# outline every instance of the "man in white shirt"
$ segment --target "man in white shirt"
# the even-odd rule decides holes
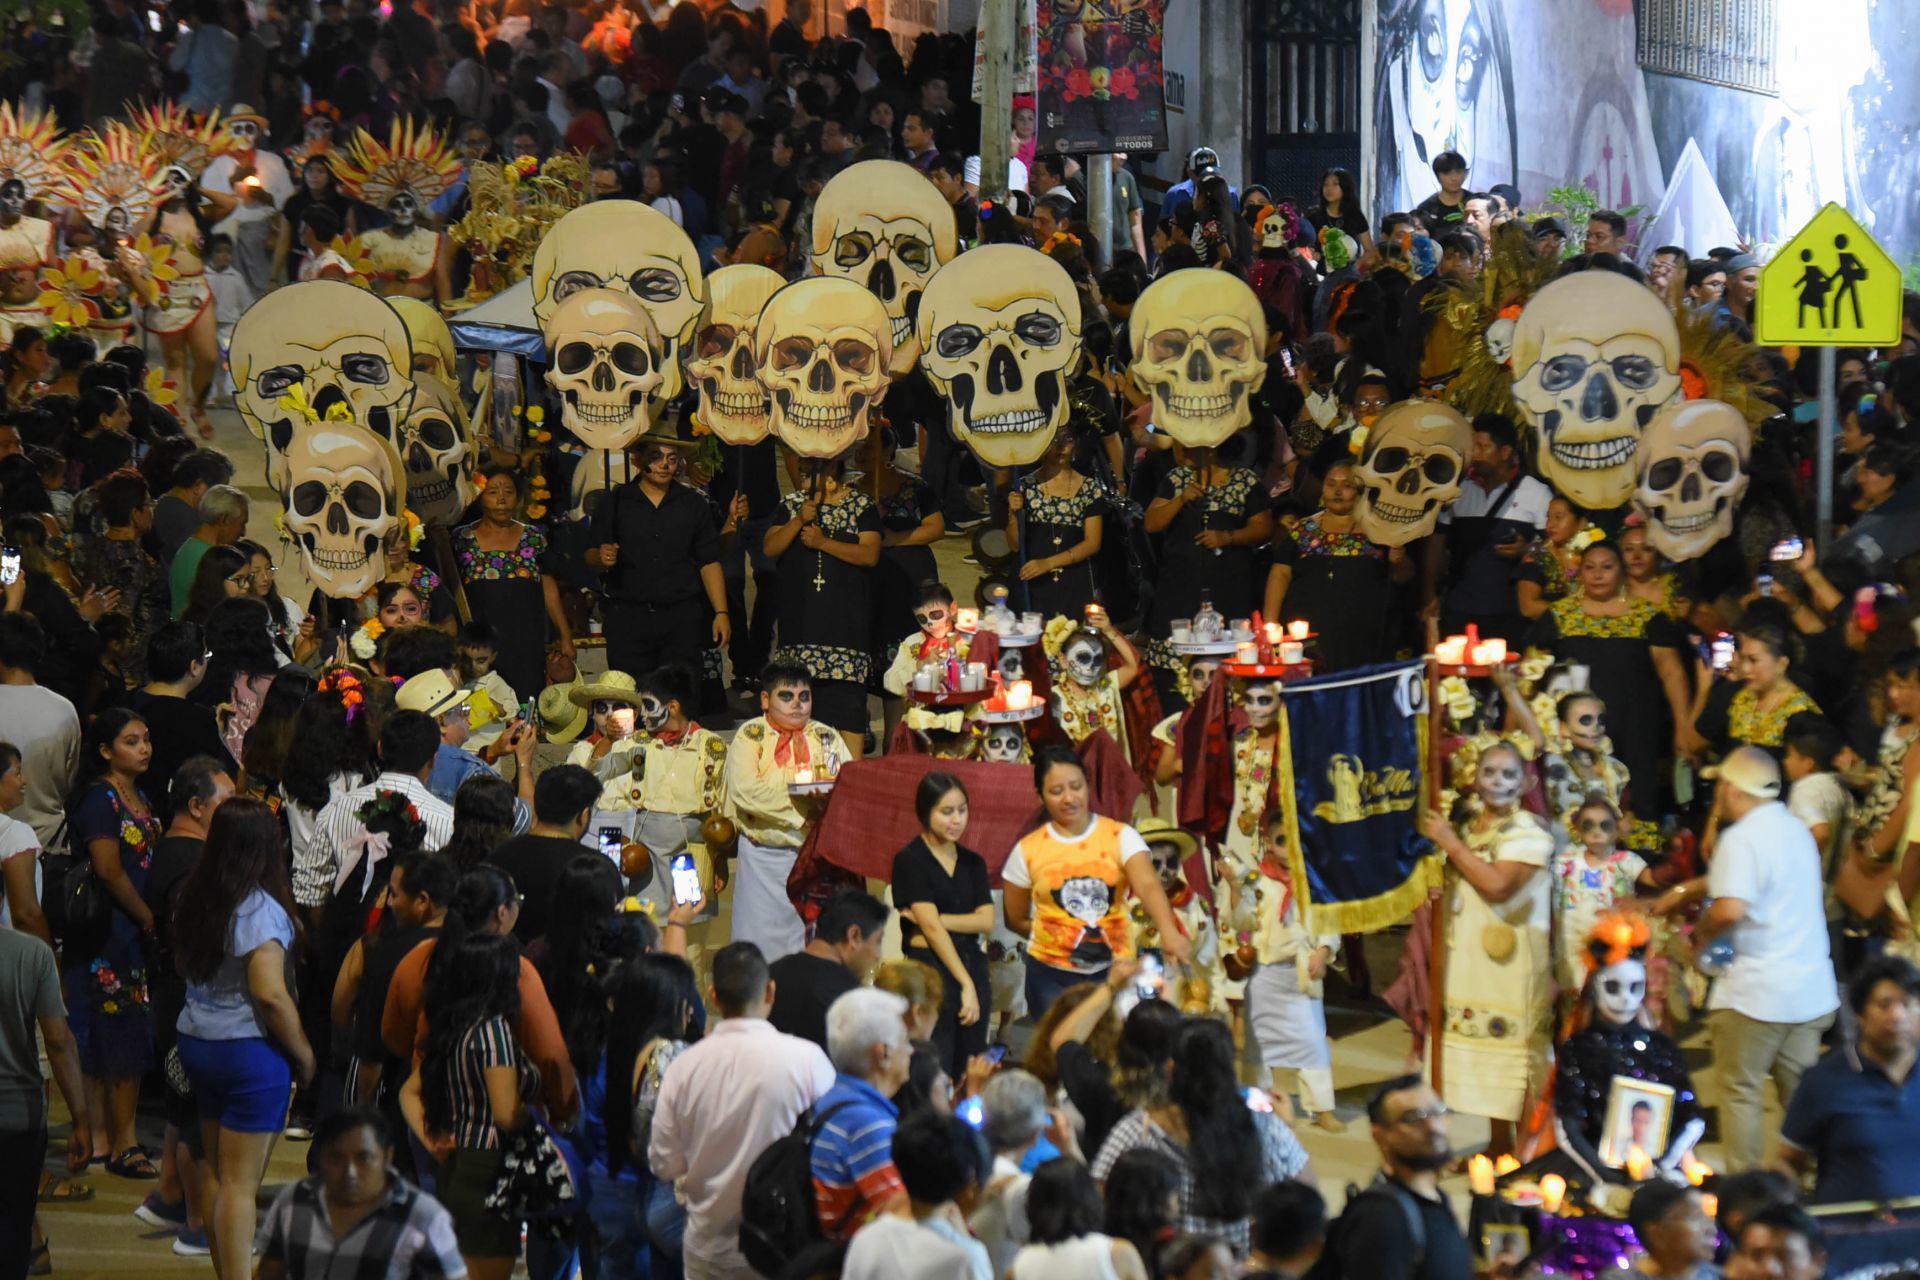
[[[1696,947],[1705,948],[1723,935],[1733,943],[1734,956],[1713,984],[1708,1004],[1714,1063],[1720,1079],[1722,1131],[1729,1171],[1738,1172],[1759,1166],[1765,1142],[1763,1094],[1765,1080],[1771,1075],[1784,1107],[1805,1071],[1819,1059],[1821,1035],[1832,1022],[1839,1002],[1823,902],[1820,856],[1809,829],[1780,803],[1781,775],[1772,757],[1761,748],[1740,747],[1709,773],[1716,778],[1715,811],[1722,826],[1705,884],[1710,903],[1694,933]]]
[[[858,1231],[851,1242],[842,1272],[843,1280],[995,1280],[987,1248],[970,1234],[964,1212],[979,1196],[990,1162],[983,1138],[961,1118],[927,1110],[901,1120],[892,1138],[892,1159],[908,1192],[910,1214],[883,1213]]]
[[[358,816],[360,809],[382,792],[397,792],[407,798],[427,830],[422,848],[427,852],[438,852],[450,839],[453,821],[452,807],[434,796],[427,786],[441,741],[441,729],[431,716],[416,710],[396,710],[381,728],[378,749],[383,771],[369,783],[337,796],[321,810],[317,824],[318,838],[308,844],[309,858],[328,861],[328,867],[293,865],[292,876],[295,883],[326,879],[335,892],[345,892],[358,899],[368,884],[384,884],[388,870],[382,867],[386,852],[368,832]]]
[[[812,1042],[777,1032],[766,1019],[776,993],[765,958],[754,944],[736,941],[714,956],[710,996],[721,1017],[704,1038],[678,1055],[664,1073],[652,1124],[647,1160],[656,1178],[679,1182],[687,1213],[683,1258],[687,1280],[757,1280],[738,1247],[742,1197],[748,1169],[768,1145],[791,1132],[798,1119],[835,1084],[835,1070],[823,1050]]]
[[[0,614],[0,738],[20,750],[25,790],[21,804],[9,816],[32,827],[43,849],[65,848],[65,840],[55,841],[64,823],[65,803],[79,760],[82,733],[75,708],[65,697],[36,684],[34,672],[44,656],[47,640],[39,622],[29,614],[17,611]]]

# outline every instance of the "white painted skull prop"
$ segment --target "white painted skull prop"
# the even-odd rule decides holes
[[[1068,638],[1061,650],[1061,665],[1067,677],[1084,688],[1093,688],[1107,673],[1107,653],[1104,640],[1098,633],[1082,628]]]
[[[987,727],[980,748],[980,757],[984,762],[1019,763],[1023,760],[1026,745],[1022,726],[1016,723],[1006,724],[994,724]]]
[[[386,571],[385,541],[401,522],[402,471],[390,445],[369,430],[350,423],[322,422],[295,433],[284,456],[287,469],[283,522],[300,553],[307,576],[328,598],[357,599],[375,587]]]
[[[646,431],[661,402],[665,352],[661,335],[647,309],[628,293],[597,287],[576,292],[554,310],[544,329],[552,358],[545,380],[560,399],[563,425],[590,449],[620,450]]]
[[[1734,513],[1749,484],[1747,464],[1751,447],[1751,429],[1743,413],[1728,405],[1712,400],[1680,401],[1665,406],[1654,415],[1640,441],[1636,458],[1635,506],[1646,516],[1649,545],[1673,562],[1697,558],[1732,533]]]
[[[854,280],[883,302],[891,327],[890,372],[895,376],[909,371],[923,353],[915,318],[929,280],[940,267],[954,259],[958,249],[956,228],[951,208],[929,180],[910,165],[893,160],[872,160],[853,164],[829,180],[815,200],[810,259],[817,274]]]
[[[1277,206],[1268,206],[1262,213],[1255,229],[1262,250],[1283,251],[1289,247],[1289,221],[1285,213]]]
[[[986,245],[964,253],[935,274],[920,301],[917,326],[922,368],[934,388],[948,400],[951,431],[990,467],[1024,466],[1037,462],[1070,412],[1065,382],[1079,362],[1082,317],[1079,296],[1068,273],[1044,253],[1019,245]]]
[[[1647,980],[1645,965],[1639,960],[1629,958],[1596,970],[1589,979],[1589,988],[1595,1013],[1612,1025],[1624,1025],[1638,1020],[1645,1003]]]
[[[1280,710],[1280,685],[1271,681],[1247,682],[1242,691],[1241,698],[1242,709],[1250,725],[1258,730],[1264,730],[1272,725]]]
[[[757,264],[745,263],[722,267],[707,278],[707,300],[699,317],[694,334],[684,353],[686,373],[699,395],[699,419],[723,444],[752,445],[765,438],[770,428],[770,398],[757,376],[756,329],[765,304],[786,284],[781,274]]]
[[[1359,522],[1368,539],[1385,546],[1402,546],[1433,532],[1441,510],[1459,496],[1472,448],[1472,424],[1451,406],[1439,401],[1416,399],[1390,405],[1371,426],[1355,472],[1360,488],[1357,507]]]
[[[288,285],[265,295],[242,315],[235,326],[228,353],[236,406],[248,427],[268,448],[268,481],[281,490],[285,476],[284,456],[294,435],[309,428],[303,416],[278,404],[282,397],[301,387],[311,408],[324,419],[333,405],[345,405],[352,420],[391,442],[415,397],[410,336],[398,312],[379,296],[340,281],[319,280]]]
[[[386,299],[399,315],[408,332],[412,350],[412,372],[417,380],[423,374],[437,377],[452,386],[457,384],[457,354],[449,327],[434,307],[425,301],[403,295],[396,295]]]
[[[810,277],[785,286],[766,304],[756,331],[757,376],[772,398],[771,432],[802,457],[835,458],[867,436],[870,411],[887,390],[891,349],[887,316],[878,298],[853,282],[835,277]]]
[[[1542,477],[1576,504],[1592,510],[1617,509],[1633,495],[1635,448],[1654,413],[1680,392],[1679,339],[1673,318],[1654,292],[1630,278],[1608,271],[1588,270],[1553,281],[1532,296],[1519,316],[1512,339],[1513,396],[1536,432],[1536,464]]]
[[[401,423],[396,445],[406,472],[406,506],[424,521],[453,521],[470,504],[477,493],[472,480],[475,463],[460,406],[449,385],[430,375],[416,375],[417,394],[411,409]]]
[[[698,252],[684,231],[667,216],[638,201],[608,200],[585,204],[566,214],[548,230],[535,252],[531,278],[534,316],[545,328],[559,304],[582,289],[602,287],[628,291],[646,307],[666,345],[667,357],[660,367],[665,379],[661,397],[669,401],[681,391],[680,349],[692,336],[706,296]]]
[[[1259,299],[1245,282],[1224,271],[1192,268],[1172,271],[1149,286],[1139,298],[1129,324],[1134,349],[1128,374],[1151,400],[1153,424],[1187,447],[1216,447],[1251,421],[1251,398],[1265,380],[1267,331]]]

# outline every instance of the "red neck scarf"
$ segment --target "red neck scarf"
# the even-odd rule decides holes
[[[699,729],[698,723],[690,720],[679,730],[661,729],[653,735],[655,741],[663,746],[670,747],[675,746],[688,735]]]
[[[1279,918],[1283,923],[1291,904],[1293,893],[1289,872],[1285,865],[1263,856],[1259,869],[1261,874],[1279,883],[1283,891],[1278,913]]]
[[[776,736],[774,759],[776,764],[783,767],[804,766],[811,762],[810,748],[805,733],[805,725],[793,730],[782,729],[769,719],[768,726]]]
[[[923,629],[921,633],[923,638],[916,656],[922,660],[944,653],[952,647],[953,639],[951,631],[947,636],[941,637],[932,636]]]

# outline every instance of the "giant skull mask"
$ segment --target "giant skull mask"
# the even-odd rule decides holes
[[[1679,392],[1679,338],[1673,319],[1654,291],[1623,275],[1592,269],[1551,282],[1530,298],[1516,323],[1512,341],[1513,395],[1536,432],[1536,464],[1542,477],[1577,505],[1595,510],[1618,508],[1628,500],[1634,489],[1634,451],[1652,415]]]
[[[1384,546],[1401,546],[1433,532],[1442,508],[1459,496],[1473,442],[1472,426],[1458,411],[1440,401],[1408,400],[1389,406],[1371,426],[1355,473],[1360,485],[1357,509],[1360,526],[1369,539]]]
[[[916,332],[924,351],[920,364],[934,388],[949,400],[951,430],[989,467],[1010,467],[1037,463],[1070,412],[1065,383],[1080,358],[1081,307],[1070,276],[1047,255],[1020,245],[986,245],[959,256],[934,276],[920,301]]]
[[[434,376],[451,386],[457,385],[456,351],[450,330],[445,321],[431,304],[405,295],[396,295],[386,300],[400,316],[409,336],[412,350],[412,372],[416,378],[423,374]]]
[[[666,354],[660,333],[645,307],[629,294],[600,287],[576,292],[554,309],[544,330],[553,357],[545,379],[561,400],[563,425],[591,449],[622,450],[647,429],[660,402]]]
[[[931,182],[911,166],[891,159],[857,162],[830,179],[815,201],[810,259],[817,274],[854,280],[883,302],[891,327],[890,373],[900,375],[910,370],[923,351],[915,326],[923,291],[936,270],[956,257],[957,235],[952,210]]]
[[[282,489],[286,475],[284,457],[295,434],[308,428],[304,418],[278,404],[294,387],[302,388],[313,410],[323,418],[336,405],[345,405],[352,419],[390,442],[415,397],[409,333],[399,314],[383,298],[340,281],[317,280],[289,285],[266,294],[239,318],[230,341],[229,360],[238,410],[251,431],[267,445],[269,482]]]
[[[835,277],[813,277],[784,286],[766,306],[756,330],[758,377],[772,398],[771,432],[802,457],[830,458],[839,456],[867,435],[870,410],[889,386],[890,325],[880,300],[853,282]]]
[[[1187,447],[1214,447],[1251,422],[1251,397],[1266,378],[1266,327],[1259,299],[1245,282],[1223,271],[1189,267],[1163,276],[1143,291],[1129,320],[1134,350],[1129,372],[1137,386],[1152,399],[1152,423]]]
[[[1637,478],[1634,501],[1647,518],[1648,543],[1671,561],[1697,558],[1732,533],[1734,510],[1747,489],[1751,431],[1746,418],[1737,409],[1717,401],[1701,400],[1670,403],[1654,415],[1639,443],[1635,461]]]
[[[396,445],[406,473],[406,506],[424,521],[453,521],[471,503],[476,493],[473,483],[474,460],[460,406],[449,385],[432,375],[416,374],[418,393],[407,416],[402,420]]]
[[[283,523],[299,550],[308,577],[331,599],[356,599],[375,587],[386,571],[385,541],[400,524],[404,477],[390,445],[366,429],[349,423],[321,422],[294,434],[284,457],[286,476]]]
[[[635,200],[606,200],[583,205],[566,214],[547,231],[535,253],[531,279],[534,315],[545,329],[559,304],[582,289],[602,287],[629,292],[647,308],[665,342],[667,358],[660,366],[664,379],[661,397],[670,400],[681,392],[680,346],[691,339],[706,296],[698,252],[686,233],[665,215]]]
[[[759,380],[755,338],[759,318],[768,301],[786,284],[778,272],[756,264],[743,263],[721,267],[707,279],[708,296],[686,353],[686,374],[698,393],[700,422],[725,444],[750,446],[765,438],[770,428],[770,399]]]

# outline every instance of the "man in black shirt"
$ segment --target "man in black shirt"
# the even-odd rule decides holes
[[[591,852],[581,842],[602,787],[589,769],[568,764],[554,767],[539,777],[534,794],[534,819],[527,833],[504,841],[482,861],[511,875],[523,900],[513,935],[525,945],[547,935],[553,890],[568,863],[578,855]]]
[[[776,1030],[826,1046],[826,1020],[828,1008],[840,995],[861,985],[879,962],[889,909],[865,891],[849,890],[836,895],[822,910],[813,940],[802,950],[786,956],[770,965],[770,975],[775,985],[775,1000],[768,1018]]]
[[[1468,194],[1465,189],[1468,168],[1466,160],[1458,151],[1448,150],[1437,155],[1432,162],[1432,168],[1440,189],[1420,203],[1413,211],[1425,223],[1428,234],[1436,239],[1464,224]]]
[[[178,621],[162,625],[154,634],[148,646],[148,684],[128,697],[127,706],[143,718],[148,728],[153,753],[147,776],[153,783],[143,788],[154,811],[163,821],[171,817],[170,785],[185,761],[196,756],[209,756],[224,770],[231,774],[236,766],[221,737],[214,711],[189,698],[204,678],[209,658],[202,629],[197,623]]]
[[[649,671],[670,663],[700,671],[704,651],[711,645],[726,645],[732,635],[718,535],[708,499],[698,490],[677,481],[681,459],[672,442],[657,436],[644,436],[634,446],[639,478],[618,487],[601,501],[592,519],[586,563],[603,573],[605,630],[609,668],[632,672]]]
[[[721,510],[733,509],[737,518],[736,532],[723,541],[723,575],[727,591],[728,624],[738,617],[746,624],[731,632],[730,654],[737,687],[763,668],[771,656],[777,598],[775,564],[764,552],[765,532],[781,519],[778,446],[770,436],[757,444],[721,450],[721,464],[707,488],[710,497]],[[756,595],[751,616],[747,612],[746,581],[750,571]],[[734,505],[740,499],[746,500],[743,510]]]
[[[1373,1183],[1349,1201],[1329,1237],[1341,1280],[1457,1280],[1477,1274],[1473,1254],[1438,1184],[1439,1173],[1452,1159],[1445,1105],[1419,1075],[1403,1075],[1382,1084],[1367,1107],[1373,1136],[1381,1155],[1382,1171]]]

